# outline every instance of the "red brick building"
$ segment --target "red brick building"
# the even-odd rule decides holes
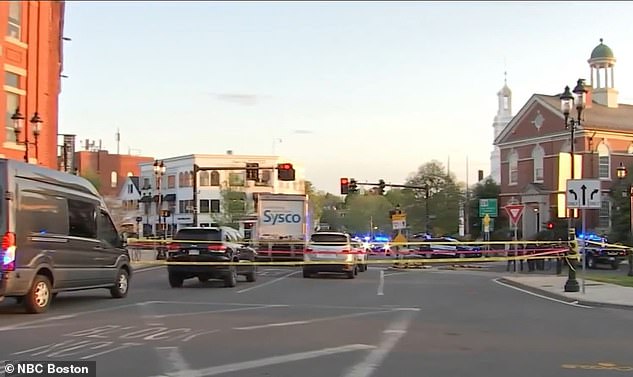
[[[560,94],[552,95],[534,94],[495,139],[495,145],[500,148],[501,172],[501,190],[500,207],[512,200],[526,205],[520,227],[525,237],[529,237],[543,229],[543,223],[553,219],[566,217],[565,204],[565,192],[566,180],[571,178],[571,158],[570,149],[571,131],[565,127],[564,115],[561,110]],[[575,133],[575,178],[599,179],[602,183],[602,210],[587,210],[587,229],[598,232],[607,232],[610,227],[611,203],[609,199],[610,189],[617,179],[616,169],[622,161],[626,167],[633,162],[633,105],[618,104],[614,80],[614,66],[616,60],[610,48],[601,42],[593,51],[588,61],[592,78],[585,80],[586,106],[581,116],[580,125]],[[576,119],[577,111],[573,108],[569,116]]]
[[[99,151],[79,151],[75,153],[75,166],[79,175],[88,177],[91,176],[98,177],[99,183],[99,191],[103,196],[110,197],[114,197],[118,195],[124,182],[128,176],[140,176],[140,170],[139,163],[153,162],[155,158],[132,155],[110,154],[105,150]]]
[[[64,1],[0,1],[0,23],[4,23],[4,38],[2,38],[0,60],[4,69],[4,80],[2,105],[5,113],[5,128],[0,134],[0,156],[13,159],[24,159],[28,148],[28,162],[37,163],[52,168],[57,168],[58,99],[62,66],[62,53],[64,14]],[[11,117],[18,107],[25,119],[17,142]],[[36,112],[41,119],[37,148],[34,142],[33,127],[30,122]],[[28,139],[28,147],[25,143],[25,135]]]

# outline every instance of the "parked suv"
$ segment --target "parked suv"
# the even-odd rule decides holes
[[[0,251],[0,301],[5,297],[16,297],[19,302],[23,302],[29,313],[40,313],[46,311],[57,292],[99,288],[106,288],[114,298],[121,298],[127,296],[131,272],[130,259],[122,239],[112,221],[104,201],[91,183],[82,177],[13,160],[0,159],[0,189],[3,195],[0,199],[0,234],[2,240]]]
[[[235,287],[237,283],[237,275],[245,275],[247,282],[254,282],[256,278],[257,267],[252,264],[241,266],[229,264],[231,262],[249,261],[254,263],[257,252],[245,244],[238,230],[228,227],[221,226],[219,227],[189,227],[178,230],[168,247],[167,263],[169,282],[171,287],[182,287],[184,280],[197,277],[200,282],[204,282],[210,279],[219,279],[224,281],[226,287]],[[210,262],[215,263],[206,265],[202,264],[169,264],[169,262]]]

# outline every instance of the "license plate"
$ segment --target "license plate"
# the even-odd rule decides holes
[[[327,259],[331,257],[332,256],[334,255],[330,254],[316,254],[316,257],[319,259]]]
[[[195,250],[195,249],[193,250],[189,250],[188,253],[190,255],[199,255],[199,250]]]

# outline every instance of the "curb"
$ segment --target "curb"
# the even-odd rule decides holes
[[[616,304],[603,302],[584,300],[571,298],[562,294],[553,293],[545,290],[504,278],[498,278],[497,281],[518,288],[524,289],[524,290],[554,299],[566,302],[572,304],[577,304],[586,306],[607,308],[611,308],[629,310],[633,310],[633,305],[620,304]]]

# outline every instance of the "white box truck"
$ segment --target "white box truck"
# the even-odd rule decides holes
[[[255,240],[258,246],[259,256],[269,260],[282,259],[302,260],[305,245],[310,236],[311,220],[310,218],[308,196],[299,194],[258,194],[257,199],[257,220],[255,224]]]

